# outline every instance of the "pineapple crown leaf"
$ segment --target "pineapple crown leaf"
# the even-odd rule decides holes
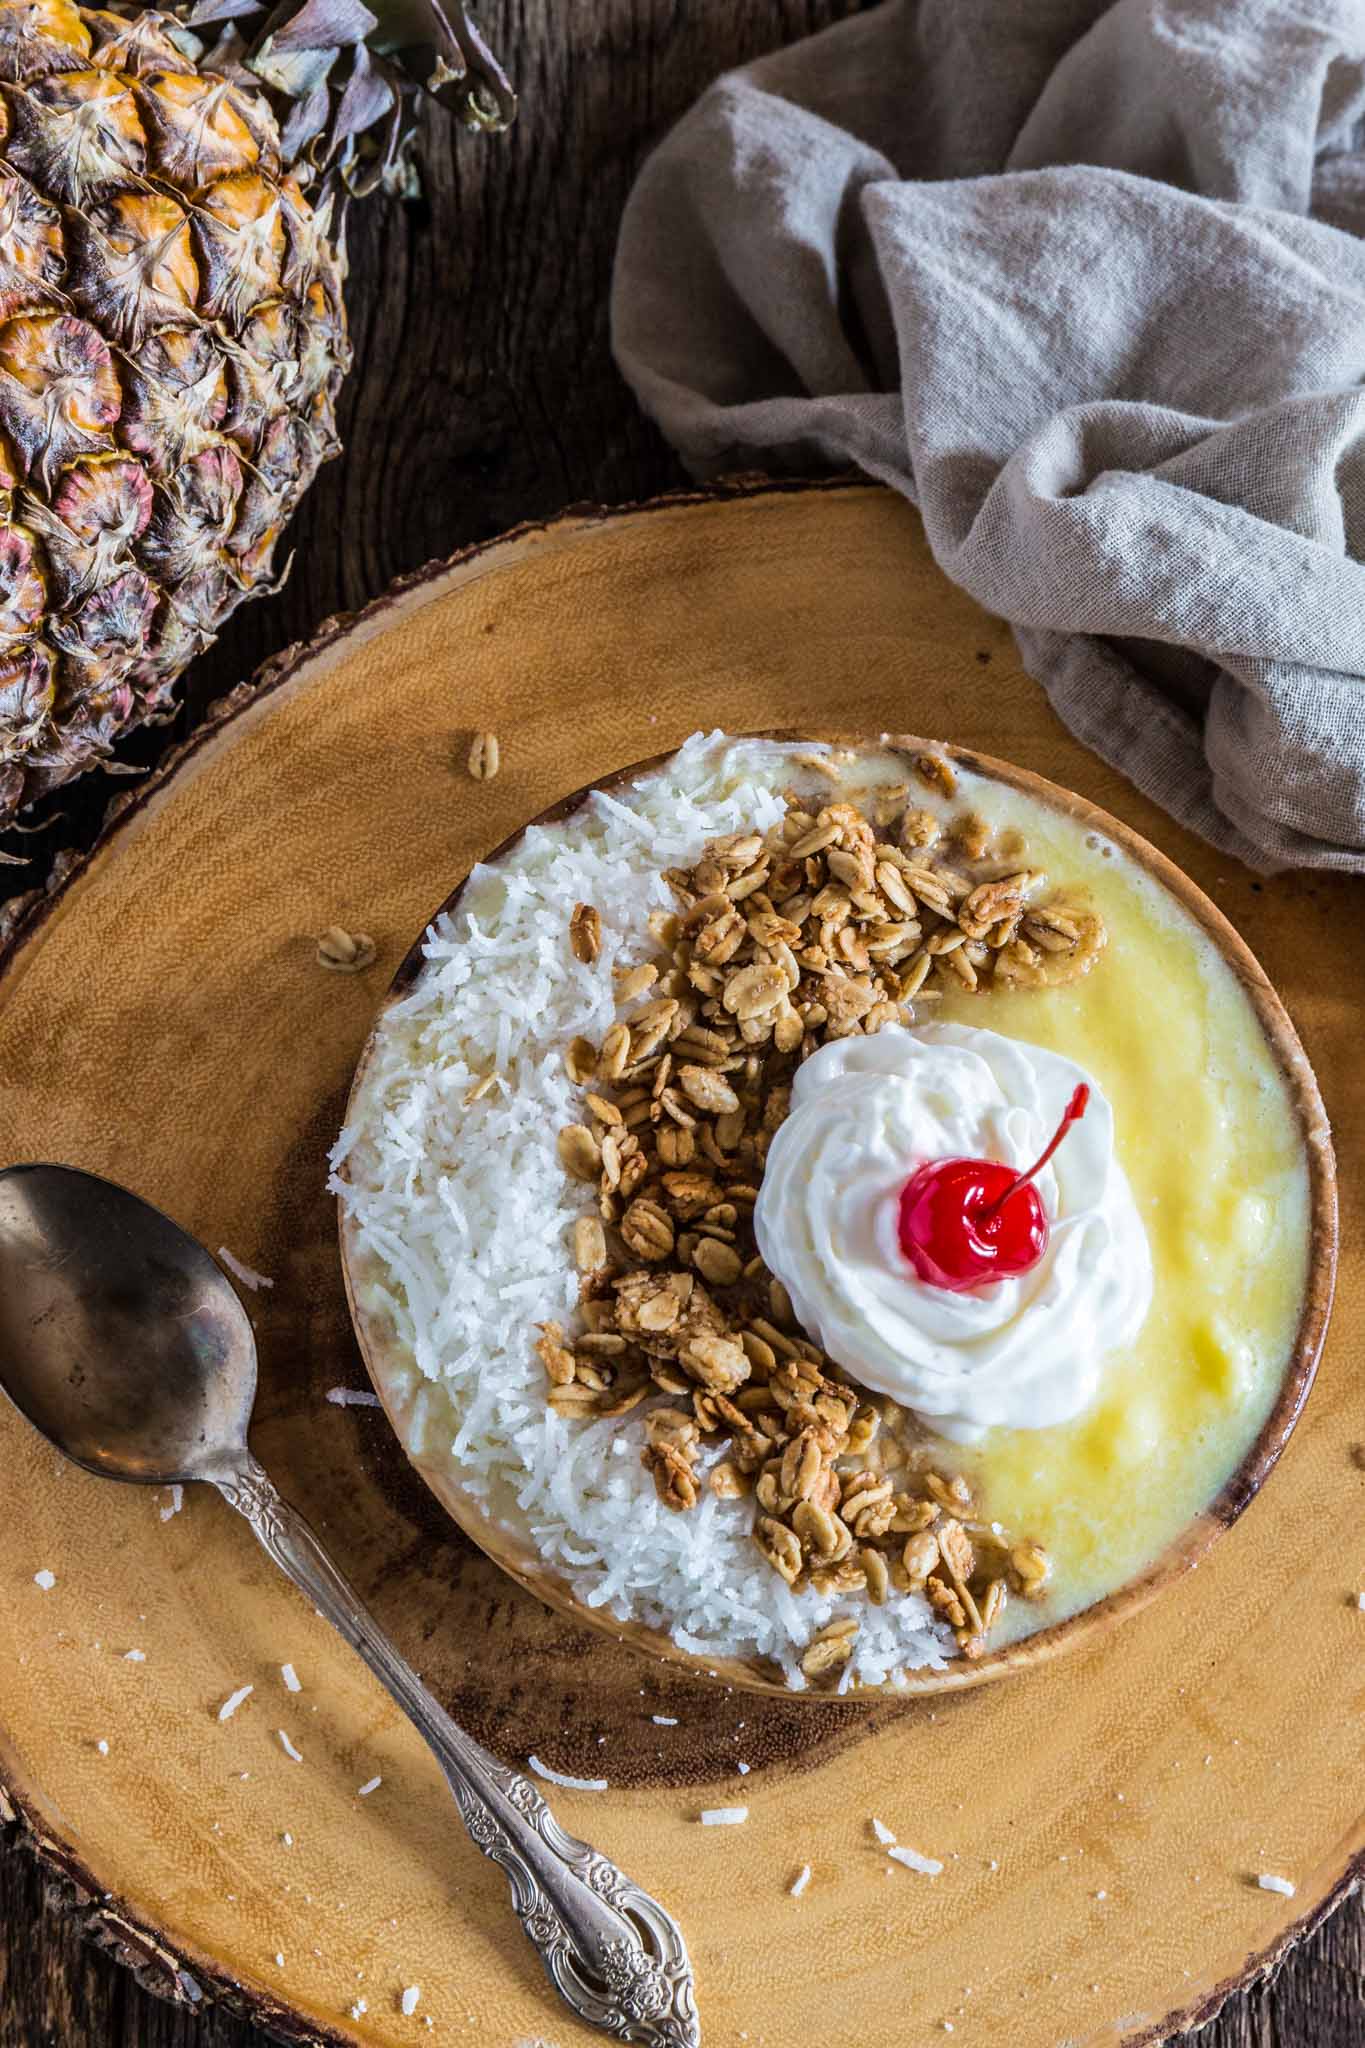
[[[237,81],[262,86],[275,103],[285,156],[305,177],[349,195],[363,196],[380,183],[403,190],[412,178],[409,163],[417,98],[425,93],[473,129],[502,130],[515,118],[517,99],[509,80],[461,0],[375,0],[374,10],[359,0],[198,0],[176,0],[174,17],[192,32],[217,26],[220,32],[203,65]]]

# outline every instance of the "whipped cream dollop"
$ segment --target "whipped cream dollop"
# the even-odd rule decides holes
[[[1077,1064],[1049,1050],[978,1027],[942,1023],[827,1042],[796,1072],[791,1107],[768,1152],[754,1219],[758,1246],[769,1269],[785,1283],[802,1325],[854,1379],[910,1408],[944,1436],[971,1442],[991,1427],[1040,1428],[1070,1420],[1092,1403],[1107,1352],[1136,1338],[1150,1306],[1153,1282],[1149,1246],[1126,1177],[1115,1157],[1112,1107]],[[1035,1182],[1051,1231],[1042,1260],[1029,1272],[956,1294],[923,1282],[900,1246],[899,1195],[909,1175],[925,1162],[957,1157],[990,1158],[1023,1172],[1039,1155],[1081,1081],[1091,1088],[1088,1110]]]

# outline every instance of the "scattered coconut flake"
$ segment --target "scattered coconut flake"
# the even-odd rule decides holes
[[[182,1510],[184,1497],[184,1489],[182,1484],[174,1484],[168,1489],[171,1497],[169,1505],[162,1505],[159,1510],[159,1517],[164,1523]]]
[[[944,1867],[941,1861],[923,1856],[919,1852],[906,1847],[893,1845],[886,1848],[888,1857],[912,1870],[930,1877],[934,1877],[941,1873]]]
[[[262,1288],[271,1289],[274,1285],[274,1281],[241,1262],[225,1246],[219,1246],[217,1257],[239,1282],[253,1292],[258,1291]]]
[[[749,1775],[751,1767],[747,1762],[741,1761],[737,1761],[736,1766],[737,1772],[741,1775]]]
[[[146,1661],[145,1652],[139,1648],[131,1648],[123,1654],[123,1661],[130,1661],[136,1663],[142,1663]]]
[[[1358,1610],[1365,1611],[1365,1591],[1358,1591],[1355,1596],[1355,1604]]]
[[[662,1726],[677,1726],[678,1722],[676,1718],[657,1714],[651,1717],[654,1724]]]
[[[292,1693],[298,1693],[302,1688],[292,1663],[286,1662],[281,1667],[281,1677],[286,1688]]]
[[[400,2003],[402,2013],[406,2016],[410,2016],[415,2012],[420,1996],[420,1985],[410,1985],[402,1991]]]
[[[726,1807],[701,1810],[698,1817],[701,1824],[711,1826],[726,1826],[742,1824],[748,1820],[749,1808],[745,1807]]]
[[[1293,1882],[1279,1875],[1264,1872],[1257,1875],[1257,1884],[1261,1889],[1279,1894],[1287,1898],[1294,1898],[1297,1889]]]
[[[33,1575],[34,1583],[44,1591],[51,1590],[57,1583],[55,1574],[47,1568],[42,1568]]]
[[[232,1717],[240,1706],[254,1692],[254,1685],[247,1684],[234,1691],[219,1708],[217,1717],[220,1723],[226,1721]]]
[[[303,1761],[301,1754],[295,1747],[288,1734],[283,1728],[279,1728],[276,1732],[282,1747],[287,1755],[294,1761]]]
[[[350,2018],[359,2019],[364,2016],[368,2009],[367,2001],[364,1997],[360,1997],[353,2004],[350,2010]]]
[[[382,1782],[382,1776],[376,1775],[358,1788],[358,1796],[366,1797],[380,1786]]]
[[[338,1386],[328,1390],[326,1398],[329,1403],[343,1407],[379,1407],[381,1404],[378,1396],[371,1391],[351,1389]]]
[[[898,1837],[881,1820],[874,1816],[869,1821],[878,1842],[884,1845],[894,1845]]]
[[[609,1781],[605,1779],[577,1777],[559,1772],[545,1765],[534,1754],[527,1757],[528,1767],[541,1778],[558,1786],[568,1789],[597,1792],[609,1790]]]
[[[287,1831],[282,1834],[281,1839],[284,1846],[289,1847],[293,1847],[293,1834]]]
[[[800,1897],[806,1890],[811,1880],[812,1870],[810,1864],[805,1864],[801,1869],[788,1889],[791,1897]]]
[[[96,1746],[98,1753],[102,1756],[108,1756],[110,1752],[110,1745],[106,1739],[101,1738],[97,1741]]]
[[[277,1966],[282,1968],[284,1965],[284,1956],[282,1952],[276,1952],[274,1959]]]

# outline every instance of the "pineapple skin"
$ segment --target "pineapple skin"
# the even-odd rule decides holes
[[[314,207],[282,161],[278,128],[264,97],[246,85],[196,68],[193,41],[168,18],[150,11],[129,19],[59,0],[0,0],[0,820],[83,771],[133,727],[169,716],[177,677],[243,599],[278,587],[273,562],[279,536],[322,461],[339,453],[334,401],[351,359],[343,304],[344,248],[332,230],[330,200]]]

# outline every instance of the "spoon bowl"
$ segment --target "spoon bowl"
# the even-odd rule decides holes
[[[221,1476],[237,1463],[243,1450],[258,1377],[251,1323],[231,1284],[204,1247],[153,1206],[117,1184],[65,1166],[34,1163],[0,1171],[0,1384],[28,1421],[76,1462],[102,1477],[160,1485]]]

